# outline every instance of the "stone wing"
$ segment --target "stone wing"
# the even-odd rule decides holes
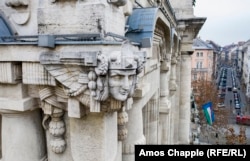
[[[95,67],[97,64],[97,58],[98,52],[93,52],[65,53],[51,53],[45,52],[40,55],[40,62],[49,73],[58,81],[62,84],[64,85],[66,91],[69,96],[74,96],[78,95],[88,88],[88,73],[86,73],[86,68]]]

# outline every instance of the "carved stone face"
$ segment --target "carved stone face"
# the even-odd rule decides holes
[[[136,70],[110,70],[109,73],[109,92],[113,98],[117,99],[115,100],[125,101],[128,97],[132,95],[134,91],[134,83],[136,74]]]

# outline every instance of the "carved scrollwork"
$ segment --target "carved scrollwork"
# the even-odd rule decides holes
[[[63,117],[65,108],[62,104],[58,102],[55,94],[55,90],[51,87],[43,87],[39,92],[40,98],[42,102],[42,108],[45,114],[43,121],[43,127],[47,130],[49,130],[49,133],[53,136],[50,142],[51,147],[53,152],[57,153],[62,153],[65,151],[66,145],[66,141],[65,141],[63,136],[66,130],[65,128],[65,124],[62,117]],[[46,122],[49,121],[48,126],[47,126]]]
[[[107,0],[107,2],[117,6],[120,7],[118,6],[123,6],[127,4],[127,0]]]

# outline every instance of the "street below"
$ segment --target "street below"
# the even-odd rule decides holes
[[[240,130],[243,129],[245,130],[246,140],[246,144],[250,144],[250,123],[249,121],[249,125],[241,124],[237,124],[236,121],[236,117],[238,116],[240,117],[245,115],[249,115],[249,111],[250,111],[245,98],[241,85],[239,78],[238,78],[234,68],[230,67],[222,67],[218,75],[219,78],[215,81],[218,86],[219,92],[218,94],[219,100],[223,100],[218,103],[217,108],[219,104],[219,108],[229,111],[229,113],[226,119],[228,119],[227,128],[223,128],[217,129],[213,126],[207,125],[202,126],[200,140],[201,144],[228,144],[226,137],[226,136],[230,136],[232,140],[234,140],[236,145],[237,144],[241,144],[237,141],[239,139],[236,137],[240,135]],[[224,117],[226,116],[221,116],[215,115],[215,121],[220,119],[217,117]],[[224,69],[225,70],[227,71],[223,74],[227,73],[221,78],[220,78],[220,74],[221,76]],[[222,79],[224,78],[227,81],[223,80],[223,86],[221,86],[222,84],[220,79]],[[233,130],[233,132],[229,132],[228,128]],[[236,88],[237,89],[233,90],[235,86]],[[224,99],[219,99],[222,98]]]

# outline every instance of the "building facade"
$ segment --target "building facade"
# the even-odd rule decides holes
[[[214,64],[214,48],[209,44],[199,38],[196,38],[193,45],[194,51],[193,55],[191,57],[192,77],[192,81],[196,81],[203,80],[211,82],[213,80]]]
[[[250,41],[248,40],[242,47],[242,56],[241,56],[243,61],[242,62],[242,66],[239,66],[240,71],[243,71],[239,74],[242,74],[241,81],[242,79],[243,90],[245,94],[246,98],[249,103],[250,99]]]
[[[220,56],[222,48],[222,47],[213,41],[211,40],[207,40],[206,42],[210,45],[212,46],[213,50],[213,65],[212,69],[213,73],[213,79],[217,79],[219,70],[220,70],[221,63],[220,60]]]
[[[25,0],[5,0],[0,2],[0,102],[1,124],[1,161],[78,161],[82,160],[91,161],[134,161],[134,144],[188,144],[192,143],[190,122],[191,68],[192,42],[207,18],[193,16],[192,0],[143,1],[131,0],[41,0],[37,1]]]

